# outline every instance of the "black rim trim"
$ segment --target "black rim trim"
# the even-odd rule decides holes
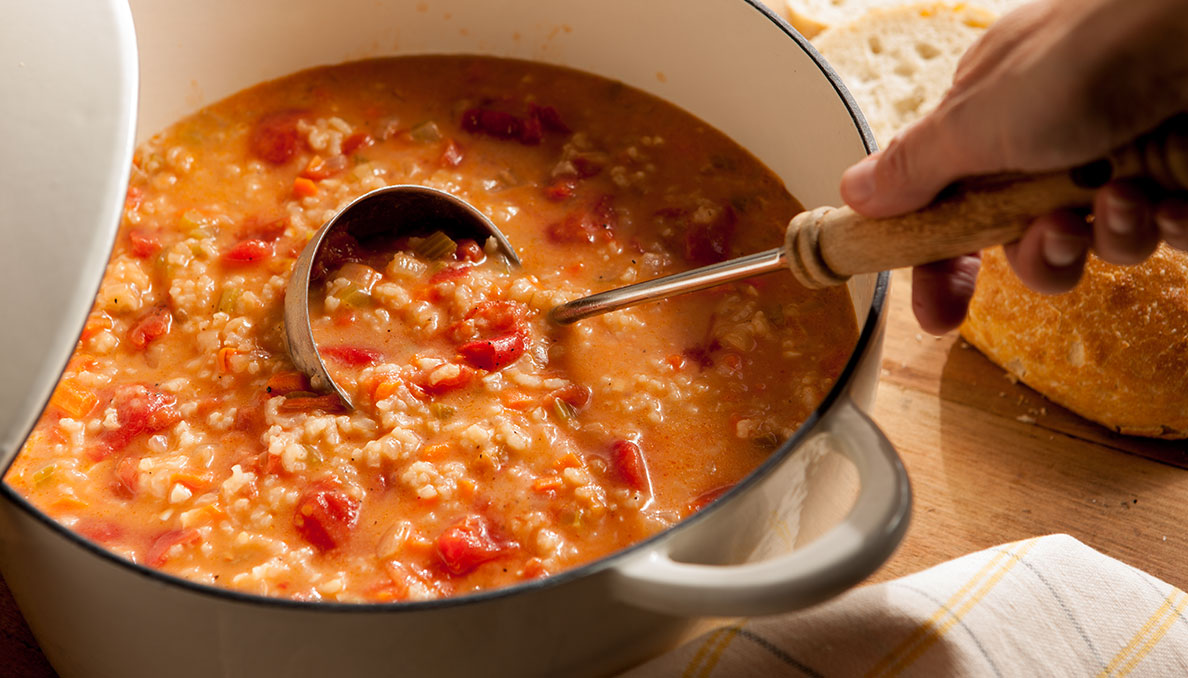
[[[482,603],[510,596],[541,591],[592,575],[699,523],[733,498],[756,484],[774,470],[814,430],[824,414],[847,392],[853,375],[878,333],[885,310],[890,274],[885,271],[878,274],[867,317],[852,354],[843,371],[823,401],[789,439],[784,442],[766,461],[706,508],[664,531],[596,561],[537,580],[461,596],[423,601],[386,603],[353,603],[302,601],[258,595],[203,584],[164,573],[127,560],[85,539],[42,513],[5,483],[0,482],[0,494],[60,536],[119,567],[123,567],[158,583],[174,586],[197,594],[240,603],[287,609],[342,613],[408,613]],[[877,149],[873,134],[859,108],[835,71],[805,38],[793,29],[787,22],[757,0],[742,0],[778,27],[810,57],[833,86],[848,111],[868,153]]]

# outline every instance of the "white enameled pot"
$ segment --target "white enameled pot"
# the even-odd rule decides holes
[[[63,676],[111,677],[206,676],[605,676],[674,644],[695,617],[768,614],[805,607],[831,597],[862,580],[890,556],[906,529],[911,497],[905,471],[891,446],[863,412],[873,397],[880,355],[888,276],[858,277],[848,283],[862,335],[840,381],[808,422],[761,467],[704,511],[658,536],[594,563],[535,582],[455,599],[407,604],[343,605],[265,599],[187,583],[126,562],[66,532],[5,487],[0,502],[0,568],[47,657]],[[770,166],[805,205],[837,204],[840,172],[874,148],[870,130],[835,75],[806,41],[755,0],[337,0],[333,2],[132,0],[140,67],[139,138],[143,138],[197,108],[255,83],[308,67],[374,56],[427,53],[472,53],[532,59],[582,69],[634,85],[682,106],[731,136]],[[106,254],[99,251],[72,296],[74,316],[59,326],[59,343],[71,344]],[[113,214],[94,216],[98,242],[110,245]],[[126,177],[101,176],[99,190],[118,191]],[[47,364],[60,371],[65,355],[53,350]],[[95,5],[110,6],[118,22],[122,5],[110,0]],[[110,163],[126,173],[126,156]],[[113,157],[127,150],[113,143]]]

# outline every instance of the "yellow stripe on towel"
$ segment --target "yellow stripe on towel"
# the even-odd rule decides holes
[[[725,650],[742,629],[737,625],[719,628],[709,635],[690,661],[682,675],[683,678],[706,678],[718,664]]]
[[[1029,539],[1006,546],[1013,551],[1001,551],[976,573],[942,606],[908,638],[877,663],[867,674],[868,678],[874,678],[881,675],[894,676],[902,672],[938,641],[996,586],[999,581],[1014,567],[1035,544],[1039,539]],[[958,604],[968,594],[968,598]]]
[[[1139,629],[1125,646],[1118,651],[1106,667],[1098,674],[1099,678],[1110,676],[1120,677],[1128,675],[1151,651],[1166,634],[1188,604],[1188,595],[1178,589],[1173,588],[1172,592],[1166,596],[1162,603]]]

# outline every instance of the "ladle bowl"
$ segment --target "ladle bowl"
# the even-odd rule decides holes
[[[309,290],[323,247],[337,231],[349,233],[365,245],[368,239],[378,236],[419,236],[441,231],[453,239],[469,238],[484,243],[493,238],[499,251],[510,265],[518,268],[521,262],[510,242],[491,220],[468,202],[444,191],[420,185],[393,185],[369,192],[352,201],[312,236],[296,261],[287,286],[284,307],[285,344],[295,367],[308,376],[315,391],[336,393],[348,409],[354,408],[350,397],[331,376],[314,339],[309,313]]]

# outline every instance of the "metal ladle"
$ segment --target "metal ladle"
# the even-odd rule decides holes
[[[1031,175],[1017,174],[978,177],[952,185],[927,208],[892,218],[868,219],[848,208],[822,207],[799,214],[789,222],[783,247],[573,300],[553,308],[548,316],[555,322],[565,324],[605,312],[790,268],[804,286],[816,288],[844,283],[850,276],[933,262],[1018,239],[1035,216],[1066,208],[1083,208],[1091,205],[1095,190],[1113,178],[1145,176],[1171,190],[1188,190],[1188,117],[1180,115],[1101,160],[1076,168]],[[507,260],[517,267],[521,264],[508,240],[483,214],[457,196],[421,186],[394,186],[370,192],[354,201],[317,232],[301,253],[289,283],[285,304],[285,331],[293,363],[310,377],[314,389],[336,392],[349,408],[352,401],[330,377],[314,343],[308,315],[308,290],[312,265],[329,232],[344,228],[361,239],[378,233],[427,234],[439,229],[452,238],[494,239]]]
[[[355,199],[317,231],[305,246],[296,262],[287,286],[284,307],[284,331],[287,349],[295,367],[309,377],[311,385],[316,391],[336,393],[348,409],[354,408],[351,399],[329,374],[314,339],[309,314],[309,290],[312,272],[323,245],[334,232],[345,231],[362,242],[371,237],[381,235],[420,236],[442,231],[453,239],[472,238],[481,244],[493,238],[499,251],[510,265],[518,268],[522,263],[509,241],[489,219],[466,201],[443,191],[419,185],[395,185],[374,190]]]

